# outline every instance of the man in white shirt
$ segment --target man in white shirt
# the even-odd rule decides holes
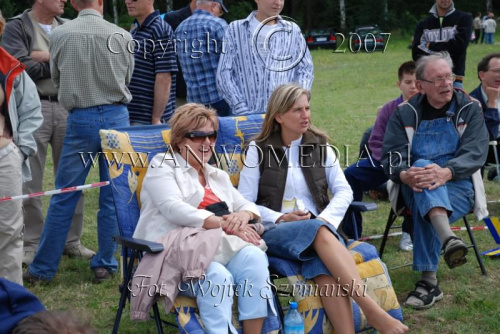
[[[270,95],[277,86],[287,83],[296,83],[306,89],[311,89],[314,76],[312,59],[299,27],[295,23],[285,20],[279,15],[284,6],[284,0],[256,0],[257,6],[257,11],[253,11],[246,19],[234,21],[229,25],[225,35],[226,46],[220,58],[217,74],[217,88],[232,109],[234,115],[261,113],[265,112]]]

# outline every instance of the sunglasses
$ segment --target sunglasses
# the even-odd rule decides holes
[[[197,143],[202,143],[207,137],[211,143],[215,142],[217,138],[217,131],[206,132],[200,131],[191,131],[187,133],[186,133],[185,137]]]

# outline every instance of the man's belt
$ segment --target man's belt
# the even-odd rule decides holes
[[[52,96],[48,95],[44,96],[45,95],[41,95],[39,96],[40,100],[45,100],[53,102],[58,102],[58,98],[57,95]]]
[[[457,75],[455,81],[463,82],[464,77],[462,76]]]

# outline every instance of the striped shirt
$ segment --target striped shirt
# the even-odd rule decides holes
[[[51,76],[55,86],[59,88],[58,95],[59,102],[67,111],[76,108],[87,108],[100,105],[106,105],[119,102],[128,103],[131,99],[131,95],[127,87],[131,79],[134,65],[133,55],[127,51],[127,46],[131,39],[130,34],[121,28],[104,20],[98,12],[92,9],[85,9],[80,12],[77,18],[54,29],[50,36],[50,64]]]
[[[267,41],[268,51],[264,57],[262,52],[259,52],[260,36],[267,28],[258,27],[254,33],[251,23],[256,14],[255,10],[245,19],[232,22],[228,27],[225,34],[226,52],[221,55],[219,62],[217,76],[217,88],[233,110],[233,114],[241,114],[262,113],[266,111],[267,103],[272,92],[279,85],[289,83],[295,83],[307,89],[311,89],[314,75],[312,59],[299,27],[294,23],[278,17],[278,22],[267,35]]]
[[[156,10],[147,17],[140,27],[135,20],[137,28],[130,31],[135,42],[132,51],[134,52],[135,64],[135,68],[129,88],[133,97],[132,101],[128,104],[128,108],[131,122],[147,124],[151,124],[154,100],[154,90],[156,74],[161,73],[171,73],[171,86],[169,98],[162,117],[162,122],[168,122],[175,109],[175,102],[176,80],[177,64],[173,44],[173,32],[170,26],[162,19],[158,10]]]
[[[220,55],[223,51],[223,39],[227,24],[224,20],[216,17],[204,10],[197,9],[190,17],[182,22],[174,33],[177,40],[177,54],[187,86],[187,101],[205,104],[210,104],[222,100],[222,97],[218,91],[216,85],[216,75]]]

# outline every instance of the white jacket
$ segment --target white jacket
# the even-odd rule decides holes
[[[155,156],[151,161],[143,181],[141,193],[141,211],[139,220],[133,236],[138,238],[155,241],[172,230],[183,227],[202,227],[204,220],[214,213],[198,208],[205,194],[204,187],[200,184],[197,171],[186,162],[179,153],[174,153],[175,161],[170,153],[162,153]],[[215,195],[222,201],[226,202],[230,212],[248,210],[259,216],[259,212],[255,204],[246,200],[232,185],[228,174],[224,171],[205,164],[205,177]]]

